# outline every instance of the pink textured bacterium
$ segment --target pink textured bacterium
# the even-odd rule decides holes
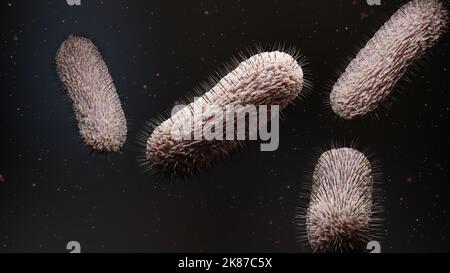
[[[96,46],[87,38],[74,36],[70,36],[62,44],[58,50],[56,57],[56,65],[57,73],[61,83],[72,103],[80,134],[86,145],[95,151],[104,152],[116,152],[121,149],[126,140],[127,132],[127,124],[124,112],[122,108],[120,100],[107,66]]]
[[[145,152],[144,164],[150,164],[150,168],[159,171],[167,172],[171,174],[190,174],[205,167],[215,160],[226,156],[240,145],[240,141],[234,140],[184,140],[174,139],[171,132],[172,128],[182,127],[187,117],[198,109],[204,110],[213,105],[223,110],[228,107],[253,105],[257,106],[264,105],[272,106],[277,105],[281,110],[299,96],[304,84],[302,68],[295,57],[290,54],[278,51],[259,53],[237,64],[236,68],[219,80],[215,81],[214,86],[206,91],[200,98],[190,103],[170,118],[154,126],[152,133],[143,137]],[[210,128],[219,122],[226,128],[226,121],[207,114],[208,116],[198,117],[194,116],[192,124],[198,125],[192,130],[202,130],[202,128]]]
[[[376,110],[380,105],[391,93],[398,82],[413,63],[424,55],[428,49],[434,45],[446,30],[448,21],[448,13],[442,2],[438,0],[413,0],[400,8],[376,33],[373,37],[351,62],[334,86],[330,96],[331,107],[336,114],[342,118],[348,120],[363,116]]]
[[[372,165],[365,155],[358,151],[350,148],[339,148],[330,150],[322,154],[315,167],[309,205],[306,211],[306,227],[307,237],[310,245],[315,252],[350,252],[363,251],[369,240],[371,222],[378,218],[374,218],[373,192],[374,180]]]

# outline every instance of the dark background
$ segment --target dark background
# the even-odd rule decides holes
[[[383,171],[382,189],[385,193],[384,234],[381,244],[384,252],[427,252],[450,251],[450,190],[449,171],[450,134],[447,129],[450,118],[450,106],[448,54],[449,40],[448,35],[432,50],[415,74],[409,74],[410,82],[404,81],[397,88],[391,109],[378,112],[380,118],[368,118],[353,122],[342,122],[334,116],[324,102],[331,85],[353,55],[382,23],[405,1],[382,1],[380,6],[370,6],[363,0],[319,1],[106,1],[82,0],[82,7],[69,7],[64,0],[38,1],[1,1],[0,52],[1,63],[0,82],[0,252],[65,252],[67,241],[79,241],[84,252],[309,252],[309,248],[297,242],[298,233],[294,221],[300,194],[319,150],[335,141],[358,142],[358,148],[369,151],[378,160]],[[162,178],[143,173],[136,159],[142,152],[135,141],[145,122],[170,109],[178,99],[191,93],[196,86],[238,53],[259,44],[271,46],[280,42],[295,46],[308,58],[314,90],[286,112],[281,127],[281,147],[275,153],[260,153],[258,143],[252,143],[209,170],[187,180],[168,183]],[[121,154],[91,155],[80,139],[71,108],[57,81],[53,60],[58,46],[70,34],[85,35],[93,40],[103,53],[122,99],[129,124],[128,140]]]

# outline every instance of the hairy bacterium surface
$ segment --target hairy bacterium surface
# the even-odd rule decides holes
[[[189,174],[203,168],[216,159],[227,156],[231,152],[238,147],[240,142],[236,140],[209,140],[203,139],[184,140],[174,139],[170,129],[181,127],[188,117],[198,109],[206,110],[206,114],[198,118],[194,115],[194,131],[209,128],[218,123],[217,117],[208,113],[208,107],[215,106],[220,109],[241,105],[243,106],[252,105],[258,106],[265,105],[271,106],[277,105],[281,110],[298,97],[304,85],[302,69],[295,56],[278,51],[259,53],[236,65],[237,67],[220,80],[216,81],[215,86],[208,90],[199,98],[182,109],[170,118],[161,122],[145,141],[145,161],[149,161],[151,168],[167,171],[172,174]],[[226,120],[219,120],[219,123],[226,123]]]
[[[373,210],[373,177],[371,164],[364,154],[351,148],[331,149],[322,154],[317,163],[313,176],[313,180],[309,205],[306,212],[306,228],[309,244],[315,252],[350,252],[363,251],[368,243],[371,219]]]
[[[122,108],[120,100],[108,68],[96,46],[88,38],[73,36],[69,36],[69,38],[63,42],[58,51],[56,57],[56,70],[61,83],[72,103],[80,134],[85,143],[94,151],[105,152],[116,152],[121,149],[126,140],[127,132],[127,124],[124,112]]]
[[[443,3],[438,0],[413,0],[400,8],[381,28],[351,62],[334,86],[330,96],[331,107],[336,114],[342,118],[349,120],[363,116],[376,110],[380,105],[391,93],[398,82],[413,63],[424,55],[430,47],[434,45],[446,30],[448,21],[448,13]]]

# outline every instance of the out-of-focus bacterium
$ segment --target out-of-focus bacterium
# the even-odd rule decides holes
[[[331,107],[335,113],[344,119],[352,119],[363,116],[374,111],[389,95],[410,66],[426,53],[427,49],[434,45],[446,30],[448,21],[448,11],[440,0],[413,0],[400,8],[381,28],[351,62],[334,86],[330,96]]]
[[[242,116],[242,112],[249,110],[246,106],[278,106],[281,110],[299,96],[304,84],[302,68],[298,62],[297,57],[290,54],[278,51],[259,53],[241,62],[237,62],[237,67],[221,79],[213,80],[214,87],[205,90],[206,92],[199,98],[180,110],[171,117],[154,126],[151,135],[143,136],[145,151],[144,163],[150,163],[150,168],[174,175],[179,174],[186,175],[197,171],[216,159],[224,157],[238,147],[241,139],[237,140],[226,137],[219,139],[194,139],[190,140],[174,138],[173,128],[185,127],[187,120],[192,124],[192,135],[201,135],[200,131],[214,127],[219,123],[225,129],[230,119],[215,115],[213,109],[226,112],[233,107],[235,116]],[[246,136],[248,141],[250,133],[247,126]],[[204,115],[194,115],[200,110]]]
[[[80,134],[85,143],[94,151],[105,152],[116,152],[121,149],[126,140],[127,132],[127,124],[124,112],[122,108],[120,100],[108,68],[96,46],[88,38],[73,36],[69,36],[69,38],[63,42],[58,50],[56,57],[56,67],[58,76],[66,92],[72,103]]]
[[[315,252],[349,252],[364,251],[369,240],[370,222],[377,218],[372,218],[374,209],[373,203],[373,172],[371,164],[365,155],[358,151],[350,148],[331,149],[322,154],[317,163],[314,173],[309,205],[306,211],[306,227],[307,237],[310,245]]]

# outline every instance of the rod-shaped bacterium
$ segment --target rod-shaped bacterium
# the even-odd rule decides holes
[[[351,62],[334,86],[330,96],[331,107],[335,113],[344,119],[352,119],[363,116],[376,110],[380,105],[391,93],[398,82],[413,63],[424,55],[429,48],[434,45],[446,30],[448,19],[448,13],[441,0],[413,0],[400,8],[376,33],[373,37]]]
[[[69,38],[63,42],[58,50],[56,57],[56,65],[57,73],[61,83],[72,103],[80,134],[86,145],[95,151],[104,152],[115,152],[120,150],[126,140],[127,132],[127,124],[124,112],[122,108],[121,103],[111,76],[107,66],[96,46],[88,38],[73,36],[69,36]]]
[[[322,154],[317,163],[314,173],[309,205],[306,212],[306,228],[308,240],[314,252],[346,252],[363,251],[368,241],[373,207],[373,176],[371,164],[364,154],[351,148],[331,149]]]
[[[174,174],[189,174],[204,167],[218,158],[226,156],[239,145],[239,139],[194,139],[190,140],[174,138],[172,129],[183,127],[187,121],[192,121],[194,134],[201,130],[208,129],[218,124],[223,124],[222,128],[226,127],[227,120],[212,114],[212,109],[226,111],[225,109],[235,108],[237,116],[249,106],[277,106],[282,109],[299,96],[303,86],[303,71],[296,58],[289,54],[278,51],[259,53],[238,64],[237,67],[220,80],[209,90],[199,98],[182,109],[170,118],[159,124],[145,141],[145,161],[149,162],[153,168]],[[192,115],[199,110],[203,111],[203,115]],[[237,106],[244,106],[242,109]]]

